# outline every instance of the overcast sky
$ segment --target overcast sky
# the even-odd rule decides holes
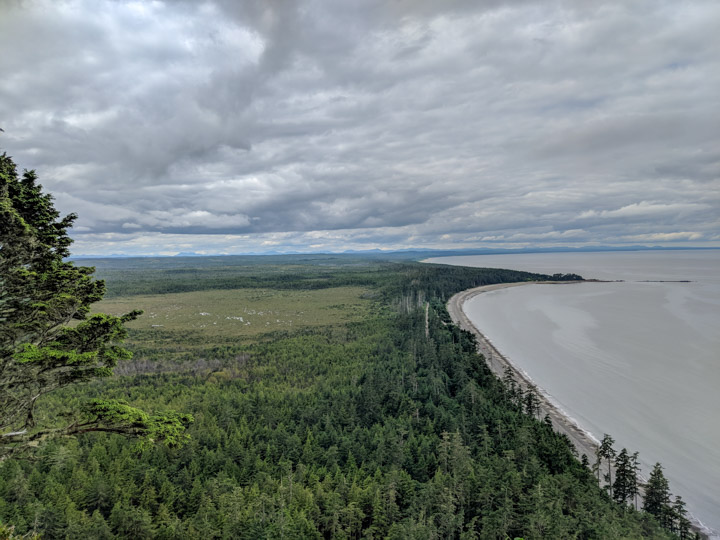
[[[228,253],[362,249],[625,245],[720,246],[720,1],[544,1],[323,0],[247,1],[0,0],[0,135],[0,146],[23,168],[34,168],[62,211],[80,214],[73,232],[75,254],[123,254]]]

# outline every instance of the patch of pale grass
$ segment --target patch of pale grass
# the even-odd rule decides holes
[[[197,332],[209,336],[251,336],[272,331],[294,329],[310,326],[322,326],[359,320],[366,314],[370,301],[364,297],[368,290],[358,287],[338,287],[325,289],[292,291],[288,290],[253,289],[215,290],[121,297],[101,301],[94,305],[94,311],[118,315],[137,309],[143,310],[144,314],[127,326],[131,329],[176,332]]]

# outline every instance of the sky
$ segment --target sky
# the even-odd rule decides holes
[[[150,255],[332,251],[378,249],[534,248],[638,245],[720,247],[720,4],[715,0],[552,1],[502,0],[281,0],[249,1],[0,0],[0,147],[22,168],[35,169],[61,212],[80,215],[72,231],[74,255]]]

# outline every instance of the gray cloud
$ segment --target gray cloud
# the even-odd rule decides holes
[[[35,168],[63,211],[81,214],[74,232],[79,253],[204,251],[213,252],[369,248],[622,244],[720,245],[720,125],[717,121],[720,81],[720,10],[715,2],[482,2],[398,2],[168,1],[152,3],[78,0],[0,1],[0,48],[11,53],[0,56],[0,121],[5,129],[0,144],[22,167]]]

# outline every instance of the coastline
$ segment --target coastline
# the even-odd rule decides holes
[[[532,284],[543,284],[570,285],[583,282],[532,281],[530,282],[519,282],[488,285],[462,291],[451,297],[447,304],[447,308],[452,321],[461,328],[474,334],[478,342],[478,350],[485,358],[489,366],[495,375],[502,379],[508,367],[511,371],[516,381],[525,390],[533,383],[523,371],[517,367],[493,345],[485,335],[472,323],[463,310],[463,304],[470,299],[485,292],[506,288]],[[555,430],[568,436],[578,452],[578,456],[586,455],[591,462],[599,445],[584,431],[563,411],[550,400],[542,388],[536,388],[540,404],[541,415],[548,414]]]
[[[541,416],[547,414],[551,420],[553,429],[567,436],[577,451],[579,457],[585,454],[591,462],[599,445],[597,441],[585,431],[564,411],[552,402],[546,394],[544,389],[535,385],[528,375],[514,364],[494,346],[490,340],[476,327],[463,310],[464,303],[470,299],[485,292],[507,288],[533,284],[566,285],[599,281],[600,280],[585,280],[583,281],[533,281],[495,284],[464,290],[452,296],[447,303],[447,309],[453,323],[476,336],[478,344],[478,352],[482,354],[491,370],[500,380],[504,377],[506,369],[510,369],[516,382],[526,391],[530,383],[535,387],[540,403]],[[705,540],[718,538],[690,512],[688,516],[691,523],[691,530]],[[639,477],[642,495],[645,478]]]

